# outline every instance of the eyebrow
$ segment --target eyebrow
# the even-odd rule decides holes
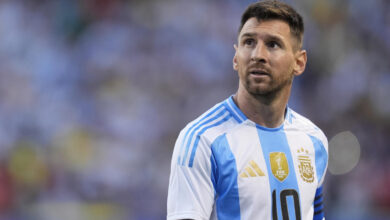
[[[280,37],[276,35],[268,34],[266,34],[265,37],[265,39],[271,40],[275,41],[280,42],[282,43],[283,41],[284,40]],[[241,38],[248,37],[256,37],[257,35],[257,33],[253,32],[247,32],[245,33],[244,33],[240,36]]]
[[[255,33],[248,32],[243,34],[242,33],[241,37],[253,37],[258,35]]]
[[[273,35],[267,35],[267,39],[269,40],[278,42],[283,43],[283,39],[277,36]]]

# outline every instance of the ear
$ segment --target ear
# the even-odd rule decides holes
[[[236,44],[233,45],[233,46],[235,50],[235,53],[233,59],[233,69],[236,71],[238,71],[237,55],[237,48],[238,48]]]
[[[301,75],[304,71],[306,66],[307,60],[307,55],[306,50],[299,50],[301,51],[297,51],[295,55],[295,64],[293,70],[294,75],[297,76]]]

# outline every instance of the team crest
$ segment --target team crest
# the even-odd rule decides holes
[[[308,155],[309,152],[306,150],[302,148],[300,149],[298,149],[298,157],[299,165],[298,165],[301,178],[306,182],[311,183],[314,181],[314,170],[309,156]]]
[[[287,177],[289,173],[289,169],[287,160],[286,155],[282,152],[273,152],[271,153],[270,154],[270,159],[271,169],[274,176],[281,182],[283,182]]]

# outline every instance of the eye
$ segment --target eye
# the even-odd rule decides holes
[[[271,41],[267,43],[267,46],[274,49],[276,48],[280,48],[280,44],[278,42],[274,41]]]
[[[244,40],[243,43],[244,45],[248,46],[252,46],[256,43],[254,39],[252,38],[248,38]]]

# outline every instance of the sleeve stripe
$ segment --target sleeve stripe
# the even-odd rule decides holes
[[[318,215],[323,213],[323,209],[319,209],[321,210],[314,212],[314,215]]]
[[[187,155],[189,154],[189,150],[191,145],[192,139],[193,141],[194,136],[197,137],[201,134],[198,133],[204,131],[204,127],[213,122],[219,119],[224,116],[227,111],[225,108],[224,109],[214,116],[210,118],[205,118],[204,120],[206,121],[202,121],[202,123],[196,126],[191,132],[188,138],[187,143],[185,148],[185,152],[183,156],[182,163],[183,167],[185,164]],[[202,131],[199,131],[200,130]]]
[[[323,194],[321,193],[320,195],[316,196],[314,200],[316,201],[322,198]]]
[[[322,186],[318,188],[317,188],[315,196],[318,197],[316,196],[322,195],[323,190],[323,186]]]
[[[316,205],[320,203],[323,203],[323,198],[322,197],[314,201],[314,205]]]
[[[199,123],[205,122],[205,121],[210,119],[211,116],[219,110],[225,106],[221,104],[212,110],[203,117],[201,118],[188,129],[185,134],[183,139],[182,140],[180,152],[178,159],[178,163],[180,166],[181,162],[180,163],[181,159],[182,152],[184,148],[186,141],[188,142],[187,138],[190,133],[193,134],[197,128],[198,130],[200,126],[203,126]],[[191,143],[192,136],[191,139],[189,140]],[[184,164],[184,159],[183,161],[183,166]],[[189,145],[188,143],[187,145]]]
[[[323,210],[323,205],[321,205],[319,206],[315,208],[314,207],[314,212],[318,212]]]
[[[313,220],[323,220],[324,216],[324,212],[323,210],[324,206],[323,201],[323,186],[322,186],[318,188],[317,189],[315,194],[315,198],[313,203],[314,213]]]
[[[317,208],[323,204],[322,200],[320,203],[314,205],[314,208]]]
[[[232,116],[230,112],[228,112],[230,113],[223,118],[215,123],[208,126],[202,129],[196,136],[196,137],[192,150],[189,161],[189,167],[192,167],[194,159],[198,144],[200,140],[201,135],[208,129],[214,127],[215,127],[225,122],[231,118]]]
[[[227,100],[227,102],[226,102],[229,110],[230,108],[234,113],[232,114],[238,116],[238,118],[240,118],[239,124],[240,122],[241,124],[241,122],[246,120],[247,118],[241,111],[237,106],[233,100],[233,96],[230,96]]]
[[[226,105],[226,109],[231,113],[233,117],[238,123],[242,123],[242,120],[240,119],[238,114],[234,112],[233,108],[230,106],[229,107],[229,102],[226,102],[225,105]]]

